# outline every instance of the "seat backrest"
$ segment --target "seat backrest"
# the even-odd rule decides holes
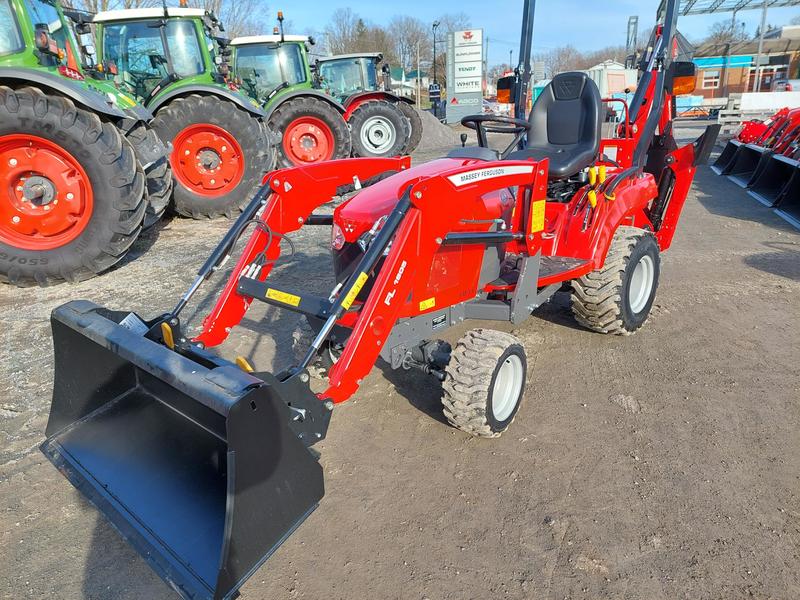
[[[567,149],[574,146],[580,146],[586,149],[594,148],[595,153],[599,150],[602,122],[602,101],[597,85],[583,72],[567,72],[556,75],[545,88],[535,102],[529,117],[530,127],[527,145],[528,149]]]

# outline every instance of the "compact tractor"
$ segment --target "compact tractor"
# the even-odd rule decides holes
[[[228,57],[231,53],[221,25],[214,15],[201,9],[164,7],[105,11],[93,17],[98,41],[98,63],[113,65],[114,80],[120,88],[134,95],[156,115],[151,125],[161,139],[172,144],[170,159],[175,180],[173,205],[179,214],[195,218],[224,216],[232,217],[244,207],[264,176],[274,165],[273,138],[263,119],[264,113],[258,105],[229,81]]]
[[[153,114],[108,82],[91,79],[81,63],[78,43],[69,19],[82,20],[78,12],[63,9],[56,0],[0,0],[0,178],[5,189],[0,197],[0,280],[19,285],[48,284],[86,279],[104,271],[122,259],[143,228],[155,222],[167,205],[173,184],[165,146],[149,126]]]
[[[318,59],[316,65],[319,86],[340,101],[345,108],[345,116],[353,133],[353,155],[358,156],[393,156],[399,153],[411,153],[417,148],[422,136],[422,120],[410,99],[393,93],[391,87],[390,66],[383,61],[383,54],[371,53],[341,55]]]
[[[443,412],[451,424],[469,434],[488,438],[503,434],[520,410],[527,376],[526,350],[519,338],[487,327],[492,321],[520,325],[559,290],[570,289],[575,318],[594,332],[633,334],[648,319],[659,281],[661,253],[670,247],[697,165],[707,159],[719,128],[712,125],[696,142],[679,147],[672,135],[675,95],[694,89],[694,66],[673,59],[679,0],[670,0],[640,65],[641,75],[634,100],[614,138],[600,137],[605,103],[593,81],[579,71],[556,75],[537,100],[526,120],[522,118],[529,76],[533,3],[526,0],[522,27],[521,70],[505,88],[513,90],[518,117],[467,115],[462,124],[476,131],[480,146],[456,148],[444,157],[412,168],[408,157],[330,161],[272,172],[173,309],[151,319],[77,300],[52,312],[55,359],[54,395],[43,452],[93,502],[169,584],[185,598],[229,598],[312,511],[323,496],[323,474],[312,445],[324,438],[335,406],[351,397],[379,358],[392,368],[410,370],[441,384]],[[278,374],[258,370],[243,356],[230,361],[214,350],[242,320],[253,301],[301,314],[314,334],[300,361]],[[280,287],[268,278],[274,266],[292,245],[288,236],[302,227],[329,227],[336,284],[326,296]],[[249,237],[198,336],[190,337],[180,315],[204,281],[226,261],[249,227]],[[475,319],[482,321],[452,346],[441,340],[445,331]],[[323,391],[311,392],[309,367],[328,362]],[[359,190],[329,213],[319,208],[353,185]],[[487,133],[508,134],[509,143],[502,152],[488,146]]]

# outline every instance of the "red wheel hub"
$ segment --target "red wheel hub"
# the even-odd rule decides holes
[[[0,137],[0,241],[15,247],[27,250],[50,250],[67,244],[79,236],[91,219],[93,208],[93,195],[91,183],[79,161],[62,147],[46,139],[26,134],[14,134]]]
[[[301,117],[290,123],[283,135],[283,146],[286,156],[295,164],[313,163],[328,160],[333,157],[335,145],[333,133],[328,125],[320,119],[313,117]]]
[[[186,127],[173,139],[173,151],[171,157],[171,163],[174,174],[182,185],[198,195],[209,196],[220,196],[228,193],[235,189],[243,177],[245,162],[241,147],[232,135],[223,128],[207,123],[198,123]]]

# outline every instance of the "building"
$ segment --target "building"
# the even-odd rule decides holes
[[[758,53],[758,39],[729,44],[703,44],[695,50],[694,59],[697,69],[697,82],[695,94],[708,98],[726,97],[732,93],[750,92],[755,90],[756,64]],[[764,38],[759,72],[761,75],[761,91],[772,91],[775,81],[781,79],[792,79],[800,77],[800,38],[785,37],[781,38]],[[792,26],[771,31],[792,30]]]

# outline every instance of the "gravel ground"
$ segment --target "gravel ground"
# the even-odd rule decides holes
[[[559,294],[514,333],[524,341],[529,355],[527,399],[511,429],[501,439],[474,439],[446,426],[439,410],[437,385],[422,376],[376,367],[353,399],[338,408],[321,449],[327,492],[322,504],[242,589],[243,599],[288,598],[530,599],[599,598],[619,599],[735,598],[792,599],[800,597],[800,347],[800,234],[731,183],[700,168],[672,248],[664,257],[661,284],[651,320],[637,335],[625,339],[583,331],[572,321],[566,296]],[[52,370],[48,317],[51,308],[77,297],[151,316],[171,307],[226,224],[175,219],[138,243],[123,265],[98,280],[46,289],[0,288],[0,593],[3,598],[170,599],[174,594],[39,452],[50,401]],[[274,351],[287,345],[296,318],[257,305],[221,351],[228,357],[244,353],[260,370],[286,364]],[[318,273],[327,253],[325,233],[293,235],[299,252],[278,270],[281,282],[323,292],[331,279]],[[205,312],[223,278],[218,277],[190,312]],[[678,132],[687,138],[701,131],[689,125]],[[417,163],[441,153],[431,151],[414,156]]]

